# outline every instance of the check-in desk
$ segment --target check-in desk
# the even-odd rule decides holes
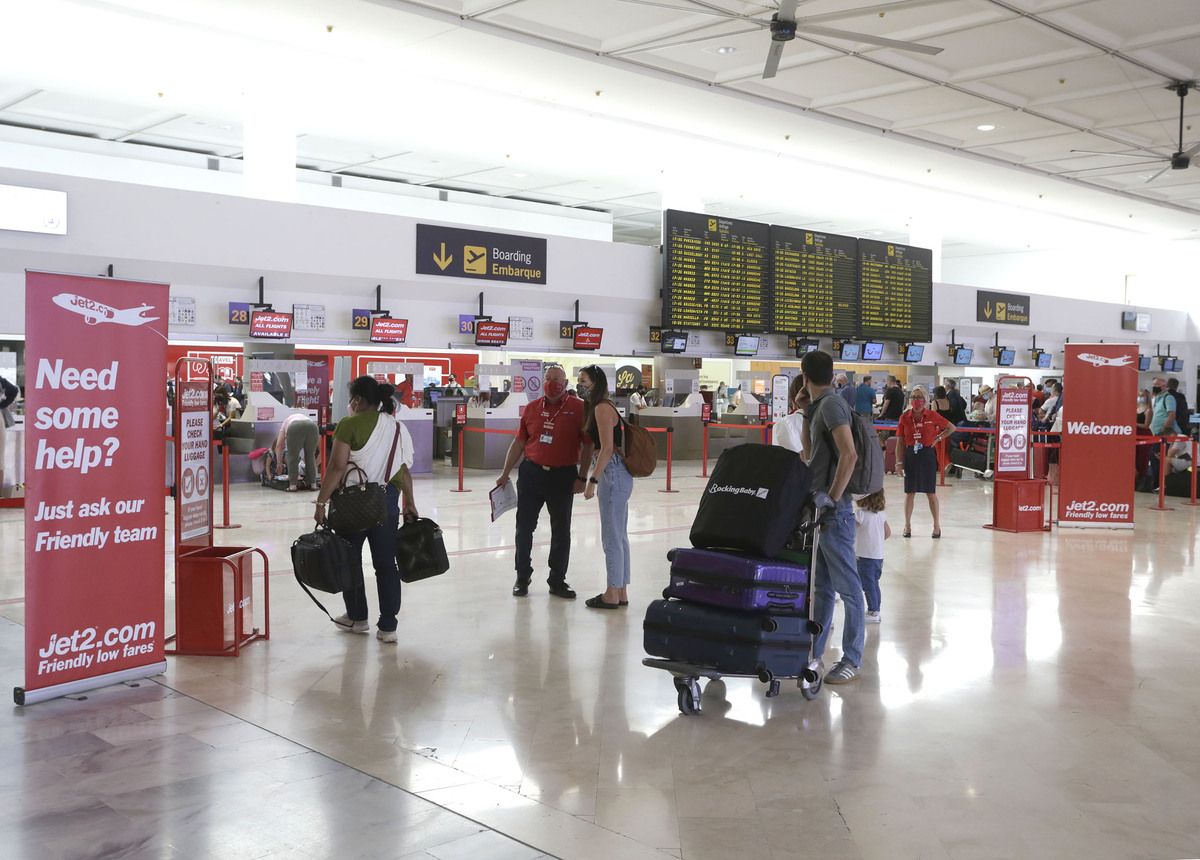
[[[499,471],[503,467],[506,455],[513,438],[512,434],[518,429],[520,421],[520,407],[526,402],[523,394],[519,397],[510,397],[497,407],[474,405],[468,406],[466,431],[462,435],[462,454],[464,467]],[[503,433],[489,433],[469,432],[470,429],[504,431]]]
[[[701,417],[701,405],[703,401],[698,394],[689,397],[683,406],[673,407],[647,407],[638,414],[638,425],[648,429],[660,428],[673,430],[673,458],[677,460],[692,459],[697,460],[701,458],[703,442],[703,423]],[[668,433],[651,433],[656,443],[659,459],[664,461],[667,455]]]
[[[24,464],[25,425],[21,422],[10,428],[4,428],[0,421],[0,498],[9,498],[23,495],[22,487],[25,483]]]
[[[434,445],[434,409],[415,409],[401,405],[396,413],[396,417],[408,431],[412,439],[414,450],[413,464],[410,470],[413,474],[428,474],[432,472]]]
[[[726,425],[740,425],[736,427],[709,427],[709,460],[715,459],[725,450],[746,443],[760,443],[764,441],[762,423],[759,418],[759,402],[748,395],[742,405],[731,412],[726,413],[712,423]]]
[[[434,458],[440,461],[449,456],[457,464],[456,441],[456,408],[458,404],[468,402],[466,397],[441,397],[434,406]]]

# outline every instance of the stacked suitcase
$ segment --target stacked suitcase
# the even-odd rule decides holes
[[[821,683],[810,653],[816,626],[811,622],[811,560],[817,537],[816,528],[798,529],[808,492],[808,471],[797,455],[780,447],[744,444],[723,453],[706,488],[690,535],[693,546],[670,551],[671,576],[663,598],[649,604],[644,624],[645,664],[673,673],[681,711],[687,715],[699,711],[699,677],[752,676],[768,684],[768,697],[779,693],[781,678],[799,678],[806,698],[815,696]]]

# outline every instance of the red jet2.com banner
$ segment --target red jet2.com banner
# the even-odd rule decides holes
[[[1134,425],[1135,412],[1128,405],[1136,401],[1137,385],[1138,346],[1126,344],[1068,344],[1065,349],[1062,451],[1060,459],[1061,483],[1058,516],[1060,526],[1132,528],[1133,522],[1136,435]]]
[[[165,473],[165,382],[168,286],[101,278],[26,272],[27,487],[25,528],[26,686],[13,691],[20,705],[163,671]]]

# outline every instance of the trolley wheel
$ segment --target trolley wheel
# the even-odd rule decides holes
[[[823,684],[823,676],[818,676],[815,681],[802,680],[800,686],[802,696],[807,700],[814,700],[820,692]]]
[[[778,629],[778,622],[773,618],[763,618],[761,626],[764,631],[769,633],[774,632]]]
[[[701,692],[697,678],[676,678],[675,685],[678,692],[678,706],[681,713],[685,715],[692,715],[699,714],[701,710],[700,698]]]
[[[770,681],[766,695],[767,698],[772,698],[778,696],[780,691],[781,685],[779,680],[774,679]]]

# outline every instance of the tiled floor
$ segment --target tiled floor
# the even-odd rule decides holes
[[[488,523],[485,476],[468,478],[471,495],[450,494],[450,474],[417,484],[421,510],[443,524],[455,566],[450,575],[405,587],[399,647],[335,631],[290,579],[287,546],[309,521],[311,500],[242,486],[234,491],[234,518],[247,526],[217,540],[263,546],[275,563],[271,642],[253,644],[236,660],[173,657],[163,678],[16,710],[0,723],[0,854],[22,857],[260,857],[619,858],[1200,857],[1200,660],[1200,588],[1194,569],[1197,515],[1190,507],[1156,514],[1140,496],[1136,533],[1091,532],[1015,535],[988,532],[990,485],[968,479],[943,491],[945,537],[935,543],[919,511],[912,540],[892,539],[885,563],[883,625],[868,629],[864,678],[807,703],[793,686],[767,701],[758,682],[730,678],[706,689],[702,716],[681,717],[668,675],[641,666],[641,608],[664,587],[666,550],[685,541],[701,486],[697,464],[676,464],[677,495],[660,495],[661,479],[639,480],[631,510],[635,571],[629,611],[593,613],[581,604],[603,584],[595,503],[577,502],[571,580],[582,600],[567,604],[536,587],[525,601],[510,598],[512,522]],[[0,511],[0,664],[16,684],[21,672],[21,514]]]

